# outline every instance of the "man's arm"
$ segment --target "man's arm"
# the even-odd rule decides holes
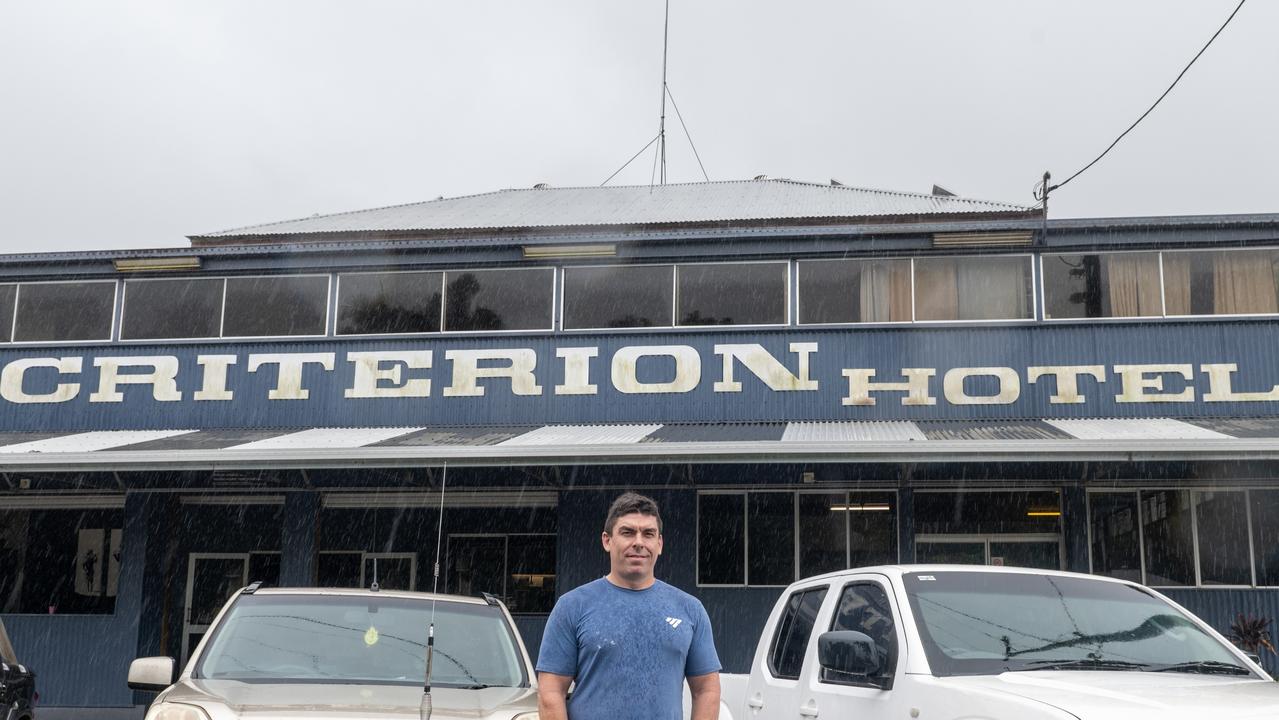
[[[538,672],[538,695],[539,715],[542,720],[568,720],[567,707],[567,692],[574,678],[547,672]],[[716,676],[716,696],[718,699],[718,680]],[[709,716],[709,720],[714,720],[714,716]]]
[[[718,720],[721,694],[719,672],[712,672],[704,675],[688,677],[687,681],[690,689],[691,699],[691,720]]]

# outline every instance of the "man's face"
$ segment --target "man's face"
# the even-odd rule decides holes
[[[618,518],[611,533],[602,533],[603,548],[610,554],[612,573],[633,582],[645,580],[653,576],[655,563],[662,551],[663,543],[656,517],[633,513]]]

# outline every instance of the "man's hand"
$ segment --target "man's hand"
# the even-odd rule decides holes
[[[541,671],[538,675],[538,697],[539,715],[542,720],[568,720],[567,707],[567,692],[574,678]],[[715,691],[718,709],[718,678],[716,674]],[[716,716],[708,716],[710,720],[714,720]]]
[[[687,678],[691,697],[691,720],[718,720],[719,715],[721,691],[719,673],[715,672],[699,676]]]

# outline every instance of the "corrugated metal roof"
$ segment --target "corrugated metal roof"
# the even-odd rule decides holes
[[[231,446],[232,449],[247,450],[317,448],[349,448],[362,447],[420,430],[423,428],[315,428]]]
[[[1045,422],[1079,439],[1092,440],[1167,440],[1190,439],[1225,439],[1231,436],[1174,419],[1158,418],[1149,419],[1075,419],[1045,420]]]
[[[129,430],[127,431],[92,431],[45,438],[0,447],[0,453],[47,453],[92,452],[153,441],[159,439],[196,432],[192,430]]]
[[[582,425],[548,426],[537,429],[498,444],[506,446],[535,445],[539,446],[556,445],[579,445],[624,444],[638,443],[660,427],[657,423],[643,425]]]
[[[252,236],[371,232],[445,231],[592,226],[611,226],[934,215],[958,215],[980,213],[1025,214],[1032,208],[1009,203],[773,179],[638,186],[545,188],[503,190],[489,193],[291,220],[191,236],[193,241]]]
[[[915,423],[906,421],[851,421],[849,422],[797,422],[788,424],[782,438],[783,442],[865,442],[902,441],[923,441],[927,438]]]

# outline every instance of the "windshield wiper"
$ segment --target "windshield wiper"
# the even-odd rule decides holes
[[[1229,663],[1205,660],[1180,663],[1163,666],[1153,669],[1152,672],[1173,672],[1234,675],[1252,675],[1251,671],[1244,667]]]
[[[1054,670],[1143,670],[1149,668],[1149,664],[1114,660],[1083,658],[1085,659],[1061,660],[1041,660],[1028,662],[1025,667],[1010,671]]]

